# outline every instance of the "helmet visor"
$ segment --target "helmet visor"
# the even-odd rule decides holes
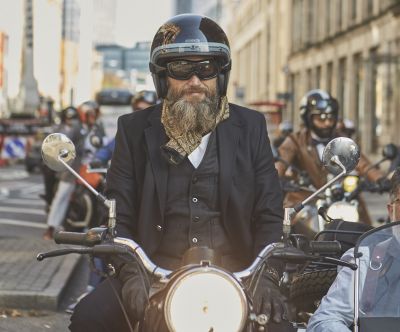
[[[213,59],[208,60],[198,61],[180,60],[169,62],[166,67],[168,76],[175,79],[180,80],[186,80],[190,79],[195,74],[199,79],[206,80],[211,79],[216,77],[221,70],[219,62]]]

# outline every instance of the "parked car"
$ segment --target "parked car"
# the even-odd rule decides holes
[[[109,88],[111,89],[106,89],[102,90],[96,94],[96,102],[100,105],[130,105],[133,94],[127,89]]]

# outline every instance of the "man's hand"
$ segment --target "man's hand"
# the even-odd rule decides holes
[[[379,192],[388,192],[390,190],[391,186],[391,182],[386,176],[382,177],[377,180],[377,184],[379,189]]]
[[[102,161],[97,159],[92,160],[89,164],[90,168],[100,168],[105,167]]]
[[[128,315],[132,322],[136,322],[142,320],[146,307],[148,304],[148,289],[143,278],[138,271],[138,267],[136,263],[126,263],[121,269],[119,274],[119,278],[123,285],[121,290],[123,303]]]
[[[286,298],[282,295],[276,282],[272,280],[264,273],[261,277],[257,288],[254,297],[254,306],[256,314],[265,314],[269,320],[272,316],[273,321],[277,323],[281,323],[282,319],[286,318],[288,313],[287,310]]]

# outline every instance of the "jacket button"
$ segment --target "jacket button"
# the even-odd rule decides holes
[[[199,216],[196,216],[193,218],[193,222],[197,222],[200,221],[200,217]]]
[[[193,203],[197,203],[198,201],[199,200],[195,197],[193,197],[192,200]]]
[[[195,236],[192,240],[193,243],[197,243],[198,241],[198,240]]]
[[[162,232],[162,226],[160,225],[156,225],[156,230],[160,232],[161,230]]]

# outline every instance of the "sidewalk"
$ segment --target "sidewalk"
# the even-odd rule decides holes
[[[36,260],[36,255],[40,252],[48,251],[52,249],[61,248],[52,241],[47,241],[36,238],[0,238],[0,307],[46,310],[57,310],[61,296],[77,264],[82,257],[77,255],[69,255],[46,259],[40,262]]]

